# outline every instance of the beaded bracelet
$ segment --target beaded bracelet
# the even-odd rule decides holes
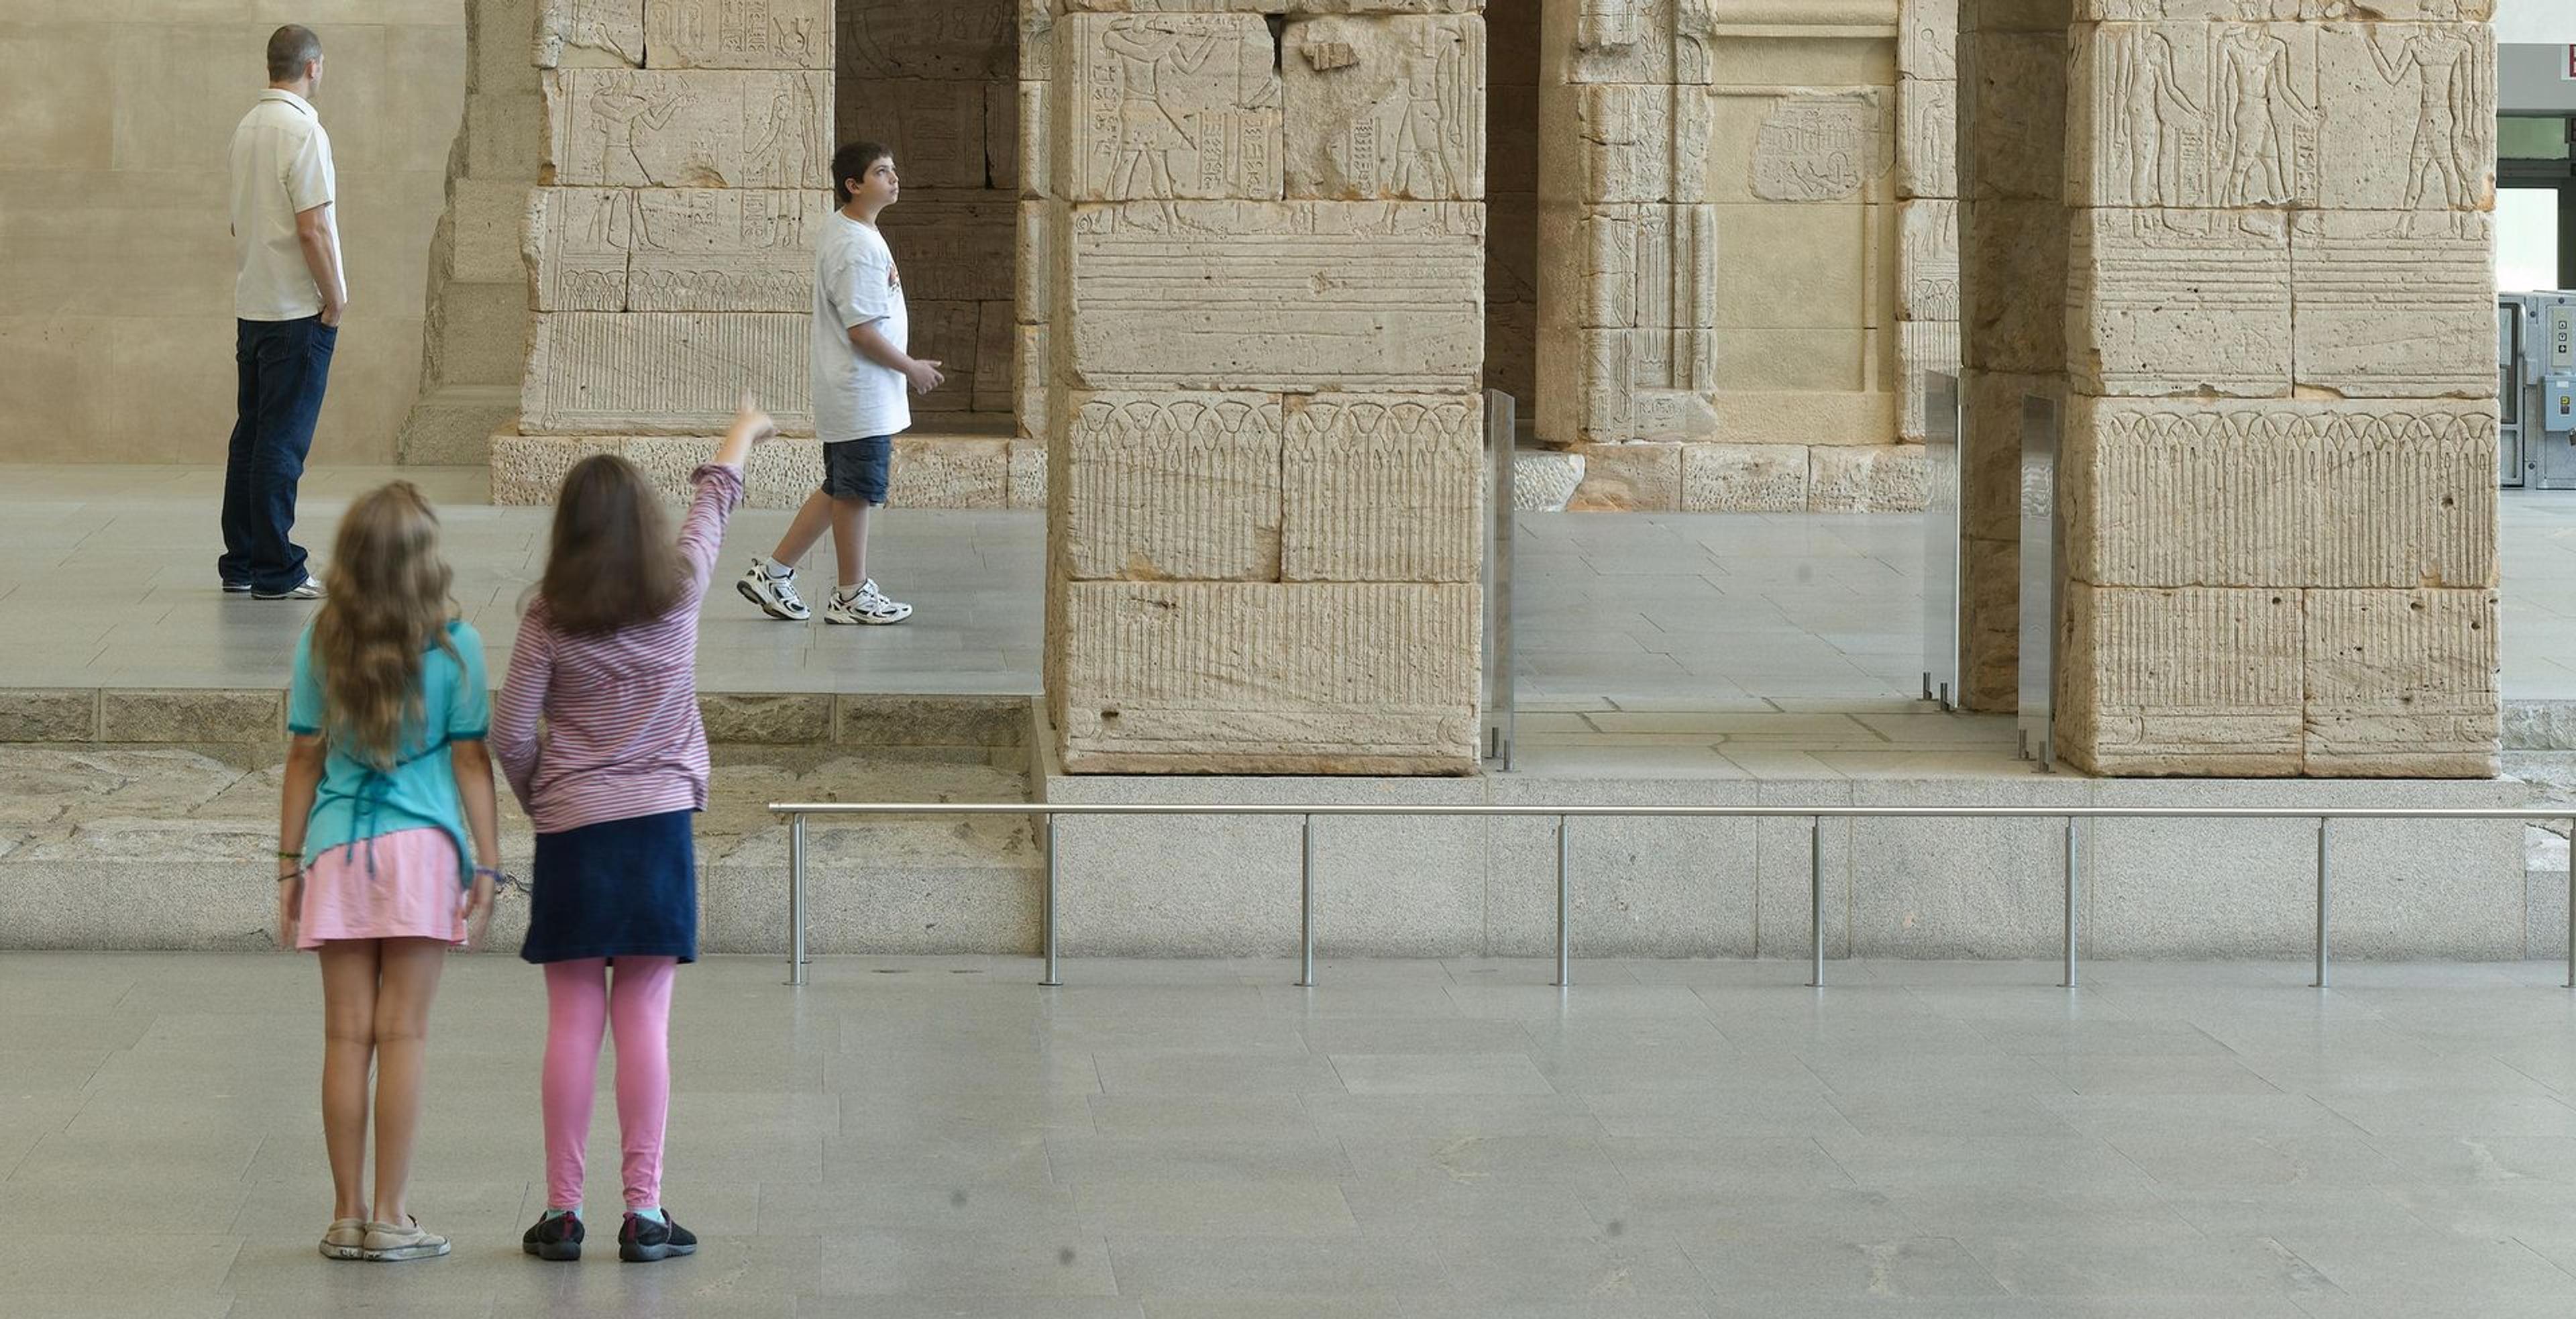
[[[500,870],[488,867],[477,866],[472,869],[473,876],[477,878],[490,877],[494,883],[496,896],[506,890],[517,889],[523,892],[529,891],[529,886],[523,881]]]

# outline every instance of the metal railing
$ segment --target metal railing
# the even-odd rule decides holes
[[[1556,986],[1570,987],[1572,870],[1568,847],[1568,821],[1582,818],[1804,818],[1810,821],[1810,986],[1825,985],[1824,819],[2063,819],[2064,827],[2063,988],[2078,985],[2078,823],[2085,820],[2200,819],[2310,819],[2316,822],[2314,988],[2330,986],[2330,914],[2329,825],[2336,820],[2570,821],[2576,829],[2576,812],[2564,807],[2489,808],[2285,807],[2008,807],[1695,805],[1524,805],[992,803],[769,803],[768,810],[789,820],[789,985],[806,984],[807,820],[816,816],[955,815],[1043,816],[1047,875],[1043,892],[1043,986],[1059,986],[1057,822],[1062,816],[1221,816],[1302,818],[1298,987],[1314,986],[1314,822],[1317,817],[1415,817],[1554,818],[1557,822]],[[2571,846],[2568,873],[2567,988],[2576,989],[2576,846]]]

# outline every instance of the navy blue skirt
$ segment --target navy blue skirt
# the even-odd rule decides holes
[[[520,955],[526,962],[539,963],[616,956],[672,956],[685,963],[696,959],[698,910],[691,811],[683,810],[598,823],[536,837],[529,929]]]

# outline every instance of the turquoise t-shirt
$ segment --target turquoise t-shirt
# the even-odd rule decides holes
[[[472,853],[448,748],[453,741],[484,739],[491,717],[485,660],[479,634],[461,619],[448,623],[449,648],[432,645],[425,653],[422,666],[422,713],[419,725],[405,729],[395,767],[381,772],[335,746],[329,748],[304,842],[304,865],[332,847],[358,847],[367,840],[401,830],[432,827],[446,831],[455,842],[460,860],[460,882],[470,883]],[[288,728],[298,735],[326,734],[325,689],[312,654],[312,634],[309,625],[296,650],[288,703]]]

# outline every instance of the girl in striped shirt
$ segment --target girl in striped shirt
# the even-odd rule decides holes
[[[577,1260],[585,1233],[579,1213],[596,1067],[604,1023],[614,1030],[626,1213],[618,1239],[621,1259],[645,1262],[694,1252],[696,1239],[663,1211],[659,1172],[669,1094],[668,1018],[676,965],[695,959],[697,898],[691,815],[705,806],[710,763],[694,685],[697,619],[727,518],[742,496],[742,466],[752,444],[776,430],[747,394],[713,460],[691,474],[696,494],[675,539],[654,491],[634,465],[615,454],[588,457],[567,473],[560,491],[545,574],[526,605],[489,740],[537,831],[529,928],[521,956],[545,968],[550,1014],[541,1089],[550,1206],[522,1238],[525,1251],[549,1260]]]

